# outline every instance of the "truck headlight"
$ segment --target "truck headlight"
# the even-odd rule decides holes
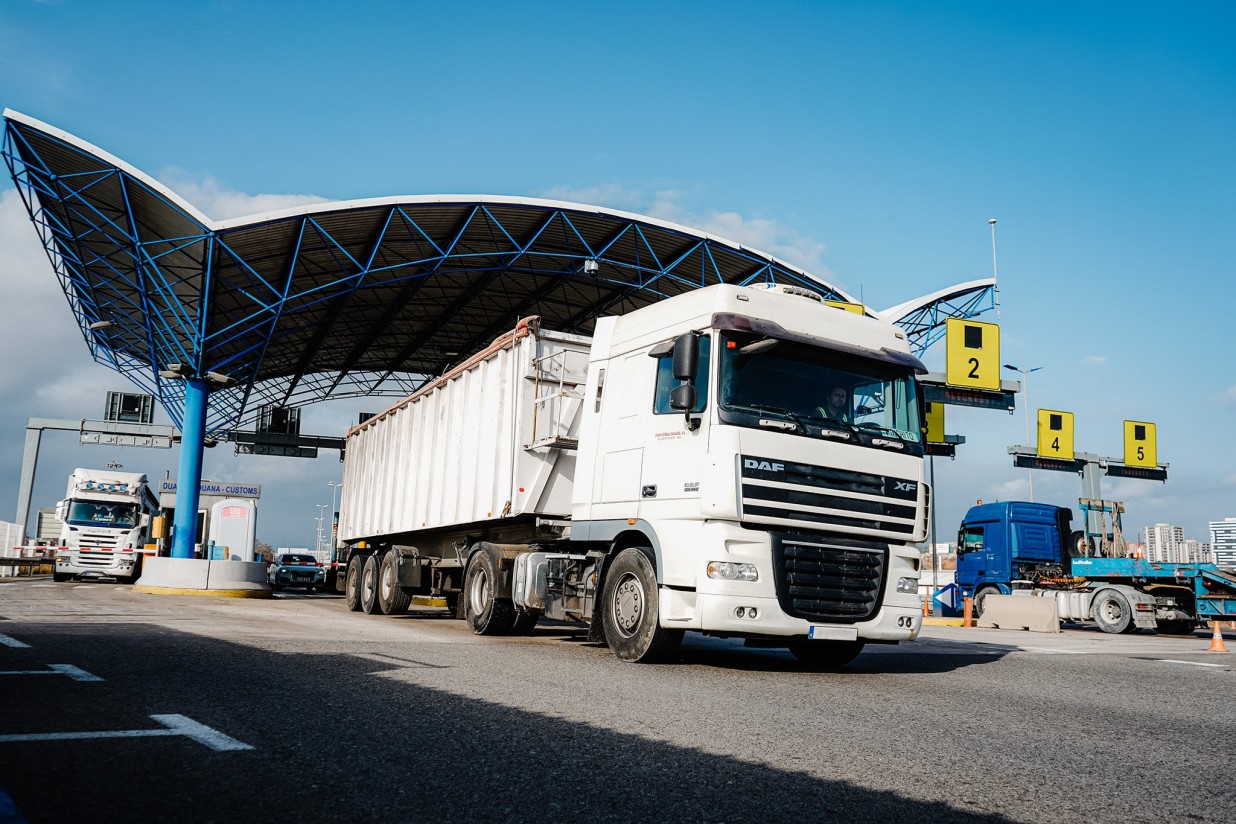
[[[898,579],[897,586],[897,592],[908,594],[917,594],[918,590],[918,579],[914,578],[903,577]]]
[[[709,578],[727,580],[755,581],[759,579],[755,565],[746,563],[720,562],[714,561],[707,564],[707,574]]]

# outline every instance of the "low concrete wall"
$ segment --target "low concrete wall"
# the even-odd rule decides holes
[[[147,557],[143,563],[141,576],[134,586],[134,590],[156,594],[196,594],[232,597],[272,597],[267,578],[265,564],[253,562],[221,561],[159,557]]]
[[[1013,629],[1052,633],[1060,633],[1060,622],[1056,597],[1015,596],[1011,595],[987,595],[983,601],[983,612],[978,621],[978,628],[989,628]]]

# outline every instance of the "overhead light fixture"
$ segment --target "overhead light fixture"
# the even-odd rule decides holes
[[[115,324],[109,320],[100,320],[89,324],[88,328],[92,331],[100,331],[111,327]]]
[[[181,363],[169,363],[165,369],[158,372],[159,377],[166,379],[183,379],[187,377],[188,369],[186,365]]]
[[[218,387],[224,387],[232,383],[233,379],[229,376],[214,371],[206,373],[206,379]]]
[[[596,259],[588,258],[584,260],[583,267],[583,273],[593,275],[599,273],[599,263]]]

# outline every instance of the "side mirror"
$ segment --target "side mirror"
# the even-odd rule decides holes
[[[693,382],[697,374],[699,357],[699,338],[696,332],[689,332],[678,337],[674,343],[672,355],[672,368],[675,379],[683,381]]]
[[[61,501],[57,503],[55,511],[55,516],[57,520],[64,521],[67,513],[67,501]]]
[[[151,516],[147,513],[143,513],[140,518],[139,526],[144,527],[149,527],[151,520]]]
[[[671,390],[669,400],[671,408],[689,413],[696,405],[697,401],[697,391],[694,385],[689,383],[679,385]]]

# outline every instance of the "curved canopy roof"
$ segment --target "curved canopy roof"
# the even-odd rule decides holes
[[[594,206],[524,198],[458,195],[399,197],[332,203],[214,222],[160,183],[81,139],[7,109],[2,152],[93,355],[157,396],[177,425],[182,421],[184,382],[160,376],[170,369],[195,378],[214,373],[231,379],[226,389],[212,391],[207,429],[219,430],[256,416],[259,405],[297,406],[347,395],[406,395],[530,315],[541,315],[546,328],[587,334],[597,316],[626,312],[678,293],[714,283],[788,282],[806,285],[830,299],[853,301],[847,294],[770,255],[680,225]]]
[[[951,318],[970,318],[998,305],[997,284],[995,278],[984,278],[955,285],[911,300],[877,313],[877,316],[904,329],[915,353],[921,356],[931,344],[944,334],[946,319]]]

